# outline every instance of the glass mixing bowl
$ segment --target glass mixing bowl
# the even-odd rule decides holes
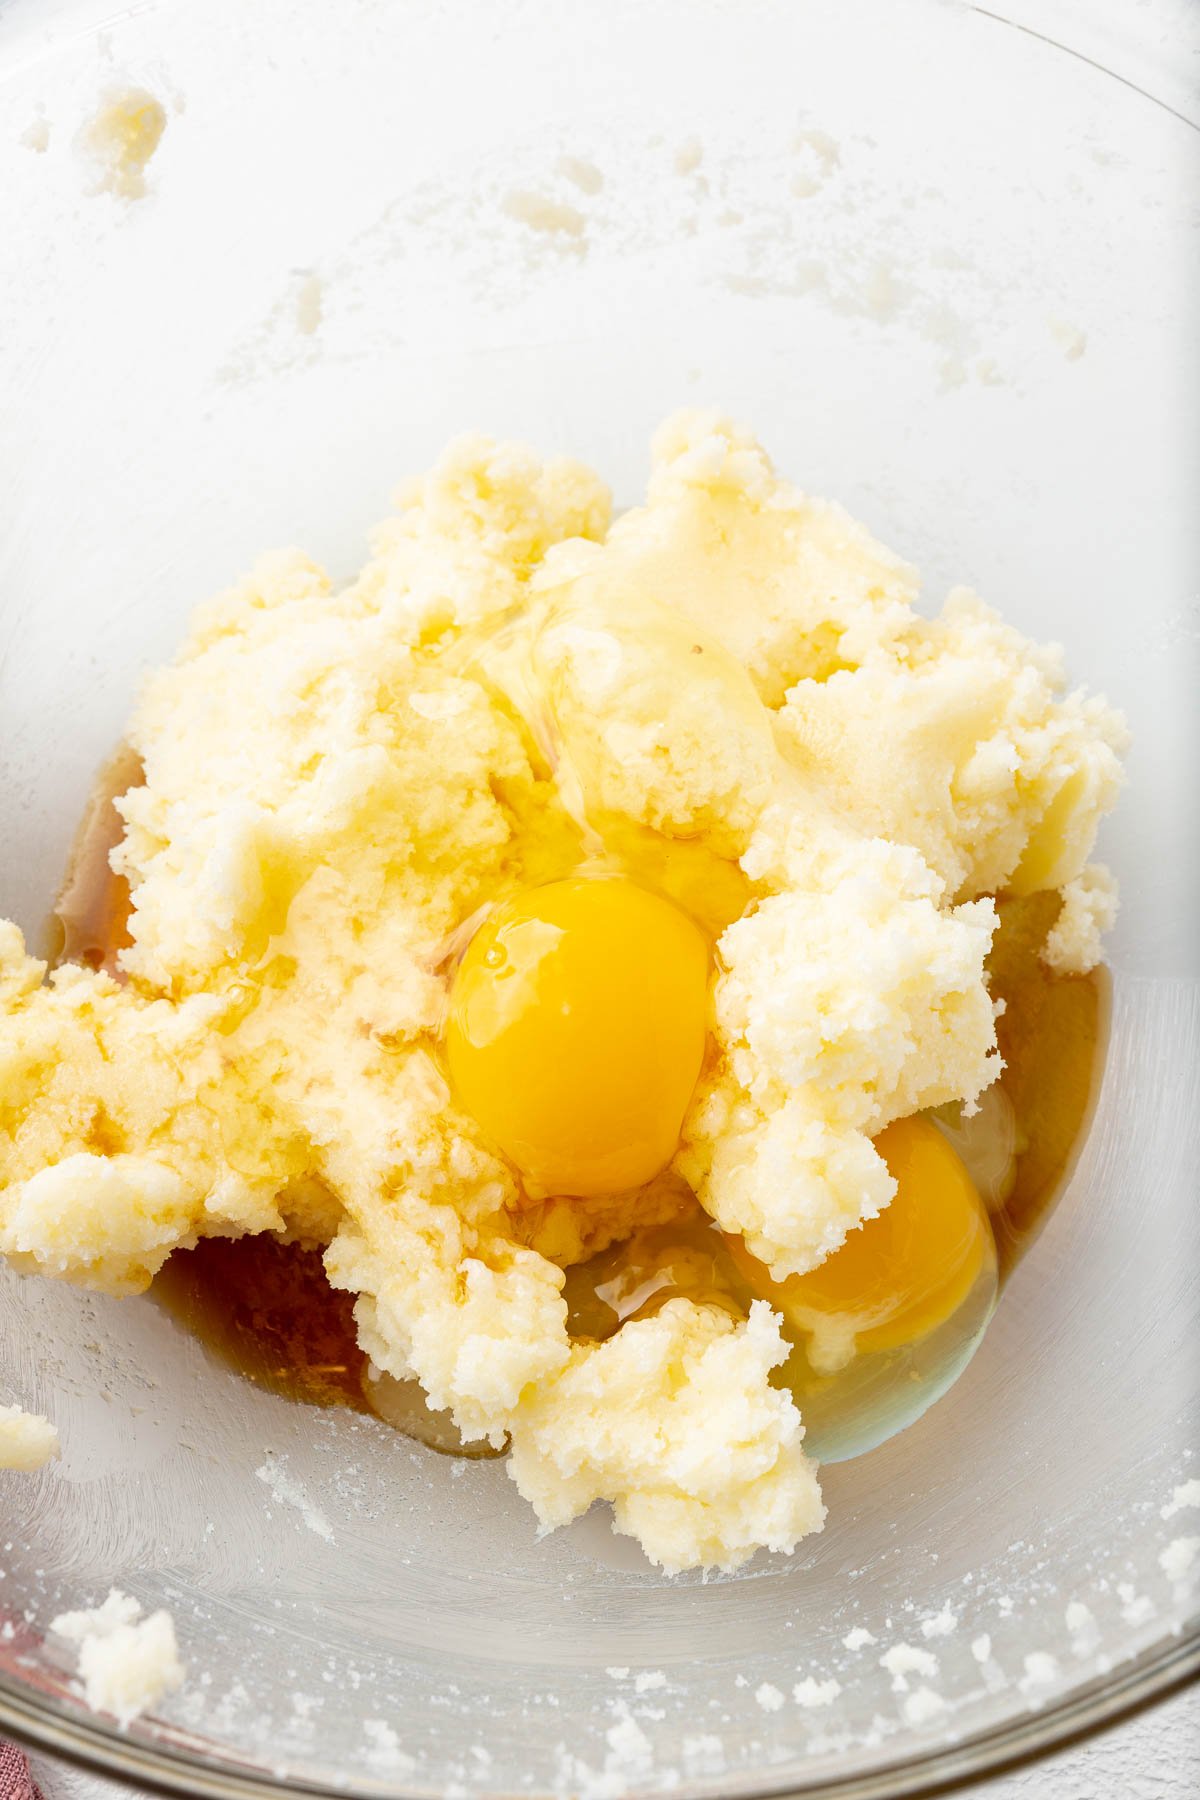
[[[650,428],[679,403],[720,404],[750,422],[801,485],[839,498],[924,569],[930,603],[968,580],[1026,632],[1067,642],[1072,671],[1126,707],[1135,733],[1128,792],[1101,845],[1122,880],[1109,1056],[1095,1118],[1073,1178],[963,1379],[906,1435],[826,1474],[829,1526],[791,1559],[762,1556],[737,1578],[662,1578],[596,1516],[543,1541],[499,1463],[446,1460],[363,1417],[290,1405],[218,1366],[159,1309],[0,1273],[0,1396],[53,1414],[65,1456],[38,1477],[0,1476],[0,1728],[59,1754],[189,1794],[593,1794],[904,1794],[1059,1738],[1179,1679],[1197,1660],[1181,1540],[1200,1530],[1171,1494],[1193,1475],[1198,1294],[1196,836],[1187,805],[1196,773],[1196,220],[1189,208],[1197,43],[1188,6],[897,0],[451,4],[272,0],[11,0],[0,8],[0,219],[8,262],[0,294],[1,907],[37,937],[94,773],[117,739],[141,670],[172,652],[190,607],[271,544],[297,541],[346,575],[394,483],[471,425],[591,459],[627,504],[640,493]],[[86,1712],[44,1627],[58,1609],[100,1599],[112,1583],[174,1614],[190,1678],[184,1691],[122,1735]],[[89,120],[131,86],[157,96],[167,124],[135,199],[104,190],[87,149]]]

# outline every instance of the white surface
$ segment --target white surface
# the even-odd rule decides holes
[[[1188,1800],[1200,1787],[1200,1685],[1194,1685],[1156,1707],[1141,1713],[1118,1727],[1038,1762],[996,1777],[969,1790],[983,1800],[1118,1800]],[[45,1800],[125,1800],[134,1790],[97,1780],[43,1759],[35,1759],[34,1769]]]

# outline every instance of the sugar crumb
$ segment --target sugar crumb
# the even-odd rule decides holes
[[[1164,1574],[1173,1582],[1182,1582],[1189,1576],[1200,1552],[1200,1536],[1182,1536],[1173,1540],[1159,1555],[1158,1562]]]
[[[114,1715],[122,1729],[181,1686],[185,1671],[178,1655],[174,1624],[171,1615],[162,1609],[143,1617],[139,1601],[114,1588],[99,1607],[60,1614],[51,1621],[50,1631],[78,1647],[78,1670],[89,1709]]]
[[[1018,1684],[1021,1690],[1035,1706],[1040,1705],[1042,1691],[1052,1685],[1059,1676],[1060,1668],[1057,1658],[1047,1651],[1035,1651],[1026,1655],[1023,1661],[1024,1673]]]
[[[56,1428],[45,1416],[28,1412],[15,1405],[0,1405],[0,1470],[36,1471],[60,1456],[60,1441]]]
[[[79,142],[95,168],[94,192],[106,191],[118,197],[133,200],[146,194],[145,172],[160,143],[167,126],[167,114],[162,102],[146,89],[134,88],[109,94],[82,132]]]
[[[1138,1595],[1132,1583],[1118,1583],[1117,1592],[1121,1605],[1122,1617],[1127,1624],[1135,1627],[1145,1623],[1155,1616],[1156,1608],[1153,1601],[1146,1595]]]
[[[929,1722],[947,1710],[947,1703],[942,1696],[927,1686],[921,1686],[904,1699],[902,1710],[907,1723],[913,1727]]]
[[[564,154],[558,159],[557,171],[583,192],[591,196],[598,194],[604,187],[604,174],[595,164],[586,159]]]
[[[323,285],[316,273],[308,273],[301,282],[295,295],[295,318],[298,331],[303,335],[314,335],[321,323],[323,314]]]
[[[1046,321],[1052,339],[1068,361],[1080,360],[1087,348],[1087,336],[1078,325],[1059,317],[1049,316]]]
[[[1072,1646],[1077,1654],[1086,1654],[1089,1649],[1093,1648],[1098,1637],[1096,1622],[1093,1614],[1087,1605],[1077,1600],[1072,1600],[1066,1607],[1064,1616],[1066,1627],[1072,1638]]]
[[[21,134],[19,141],[23,147],[38,154],[44,153],[49,147],[51,136],[50,121],[43,115],[36,116]]]
[[[792,1696],[795,1703],[806,1710],[825,1707],[833,1703],[843,1690],[841,1684],[837,1679],[832,1677],[822,1681],[812,1677],[808,1677],[793,1686]]]
[[[828,176],[841,162],[840,148],[836,140],[826,131],[819,129],[805,129],[796,133],[792,143],[795,153],[812,158],[821,176]]]
[[[625,1715],[605,1733],[606,1739],[618,1765],[628,1767],[640,1765],[649,1760],[652,1747],[650,1741],[632,1716]]]
[[[700,166],[704,154],[702,141],[697,137],[691,136],[684,140],[677,148],[674,159],[674,167],[677,174],[684,176],[694,173]]]
[[[501,199],[501,209],[508,217],[538,233],[578,240],[582,239],[586,230],[586,218],[577,208],[531,190],[511,190]]]
[[[411,1773],[416,1767],[414,1758],[401,1750],[398,1737],[393,1727],[384,1720],[368,1719],[363,1722],[363,1735],[367,1744],[365,1760],[375,1768],[407,1773]]]
[[[1171,1501],[1162,1507],[1159,1515],[1165,1522],[1184,1509],[1200,1508],[1200,1479],[1192,1479],[1184,1483],[1176,1486],[1173,1491]]]
[[[308,1529],[327,1542],[334,1543],[333,1529],[325,1515],[311,1500],[300,1482],[288,1474],[282,1463],[269,1459],[255,1471],[257,1478],[264,1483],[279,1504],[287,1506],[297,1512]]]
[[[901,1643],[892,1647],[879,1658],[880,1666],[893,1676],[893,1690],[899,1692],[905,1692],[908,1686],[907,1675],[914,1674],[926,1677],[935,1677],[939,1669],[939,1660],[934,1654],[919,1647]]]

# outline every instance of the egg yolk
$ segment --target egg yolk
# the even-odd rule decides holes
[[[850,1233],[843,1245],[814,1270],[779,1283],[738,1244],[734,1252],[757,1290],[772,1301],[792,1324],[809,1335],[827,1366],[836,1366],[854,1354],[892,1349],[919,1341],[951,1317],[968,1296],[985,1264],[995,1265],[995,1248],[987,1212],[958,1154],[929,1120],[917,1115],[891,1123],[873,1142],[897,1183],[897,1192],[888,1208]]]
[[[658,1173],[675,1153],[683,1117],[699,1074],[705,1046],[709,954],[705,937],[688,916],[669,901],[621,876],[579,876],[529,890],[495,909],[472,939],[452,981],[445,1052],[456,1097],[520,1171],[531,1193],[586,1197],[615,1193],[641,1185]]]

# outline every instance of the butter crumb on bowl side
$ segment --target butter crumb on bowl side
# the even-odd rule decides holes
[[[132,1597],[114,1588],[99,1607],[60,1614],[51,1621],[50,1632],[77,1648],[78,1670],[87,1706],[94,1711],[113,1714],[122,1730],[182,1685],[185,1672],[178,1655],[174,1623],[170,1614],[161,1609],[143,1617],[141,1605]]]
[[[15,1405],[0,1405],[0,1470],[36,1471],[61,1455],[59,1436],[54,1425],[44,1416],[30,1413]]]

